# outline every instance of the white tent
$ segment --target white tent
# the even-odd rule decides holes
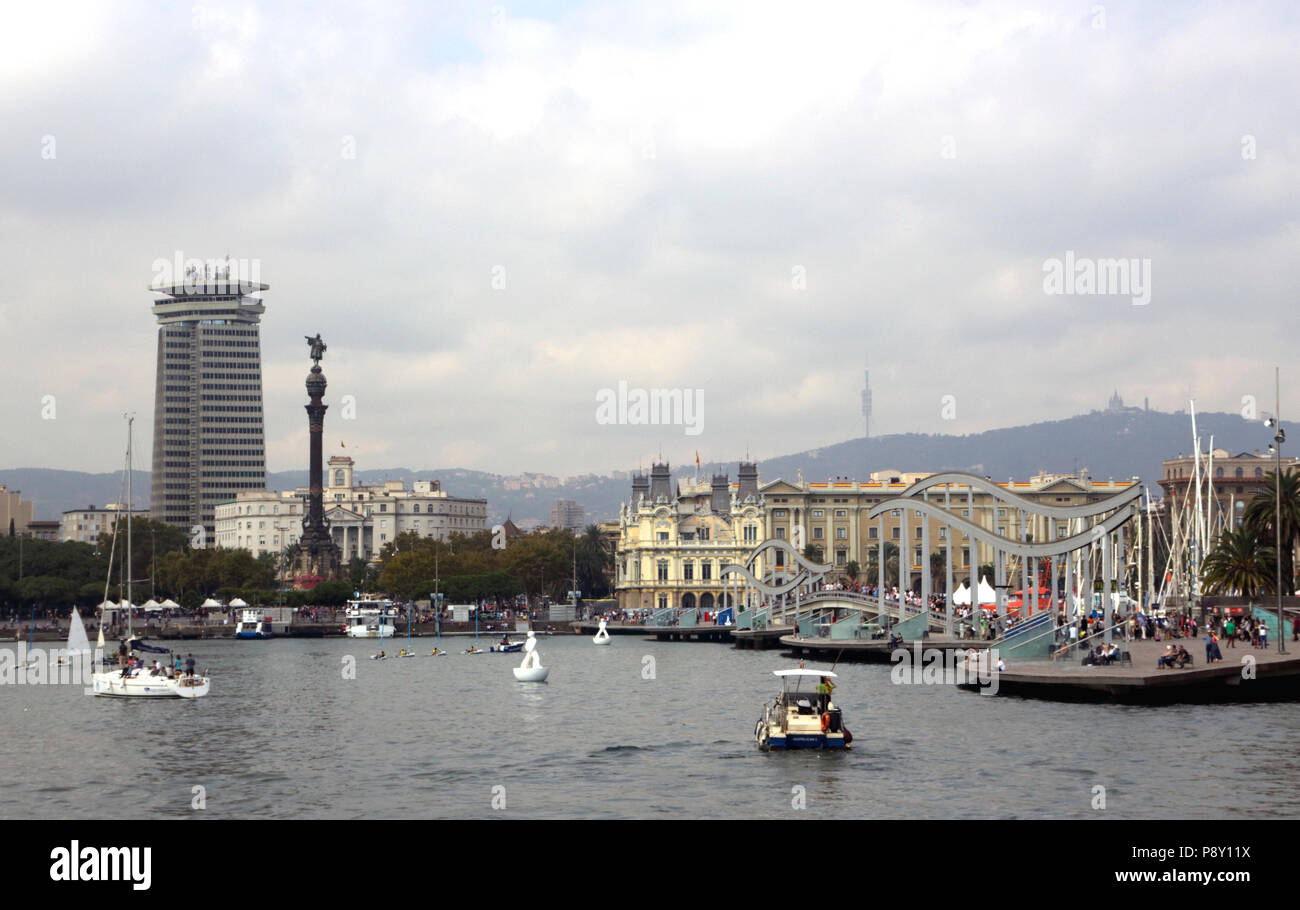
[[[164,609],[162,605],[152,598],[143,605],[143,609],[147,612],[159,612]]]
[[[207,598],[201,606],[204,608],[219,608],[223,605],[221,603],[211,598]]]
[[[114,610],[118,609],[118,604],[110,600],[106,600],[97,606],[102,610]]]
[[[162,602],[161,607],[169,609],[179,608],[178,604],[169,598]]]
[[[997,599],[995,590],[987,582],[986,578],[982,577],[978,586],[980,606],[996,604]],[[953,595],[953,603],[960,606],[968,606],[971,602],[971,593],[967,584],[963,582]]]
[[[245,601],[237,597],[230,602],[229,606],[233,608],[236,607],[247,607],[248,605]]]

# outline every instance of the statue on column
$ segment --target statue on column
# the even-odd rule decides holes
[[[327,349],[327,345],[323,341],[319,333],[313,337],[309,336],[304,336],[311,349],[311,358],[317,365]]]

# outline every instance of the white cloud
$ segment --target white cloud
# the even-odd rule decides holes
[[[464,467],[563,474],[626,467],[648,451],[733,460],[749,445],[775,455],[856,435],[862,363],[872,361],[876,431],[968,432],[1101,406],[1112,387],[1172,408],[1194,387],[1202,407],[1236,410],[1241,387],[1261,386],[1296,334],[1296,164],[1294,23],[1286,7],[1109,9],[1103,30],[1077,4],[828,4],[805,10],[778,3],[581,5],[544,19],[465,2],[437,10],[388,6],[361,17],[342,4],[299,10],[229,3],[181,7],[25,7],[6,23],[0,77],[23,92],[0,95],[0,159],[11,179],[0,209],[8,281],[0,292],[0,326],[19,339],[4,367],[11,388],[34,376],[63,397],[54,427],[22,393],[0,399],[8,464],[112,470],[124,409],[151,425],[155,335],[146,286],[153,258],[173,255],[259,257],[270,288],[263,328],[269,463],[275,470],[305,465],[303,334],[325,335],[331,400],[356,395],[356,422],[330,414],[326,429],[369,467]],[[1142,309],[1116,298],[1044,296],[1040,264],[1070,248],[1082,255],[1151,257],[1153,302]],[[621,379],[644,386],[706,389],[705,433],[689,440],[678,427],[601,427],[594,422],[594,392]],[[941,422],[936,401],[960,392],[959,421]],[[41,159],[41,137],[57,137],[58,158]],[[1258,158],[1241,158],[1242,135],[1256,137]],[[790,286],[793,267],[807,274],[806,290]]]

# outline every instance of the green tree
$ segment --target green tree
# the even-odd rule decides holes
[[[1289,471],[1281,473],[1280,484],[1281,571],[1283,594],[1295,594],[1295,569],[1293,556],[1295,544],[1300,535],[1300,472]],[[1268,472],[1263,489],[1245,510],[1243,526],[1251,529],[1259,540],[1275,547],[1278,510],[1279,479],[1276,472]]]
[[[593,524],[588,526],[577,540],[577,571],[579,588],[585,597],[601,597],[609,592],[609,575],[613,568],[615,556],[605,537],[597,525]]]
[[[1253,528],[1245,527],[1238,531],[1227,531],[1220,538],[1216,548],[1207,555],[1202,565],[1201,576],[1207,594],[1228,594],[1239,593],[1248,598],[1253,598],[1264,592],[1275,590],[1276,550],[1262,541]]]
[[[349,580],[355,589],[360,589],[365,579],[366,569],[367,565],[366,560],[359,556],[353,556],[350,560],[348,566],[348,574]]]
[[[844,574],[849,578],[850,582],[856,584],[861,572],[861,568],[859,564],[856,560],[850,560],[845,567]]]

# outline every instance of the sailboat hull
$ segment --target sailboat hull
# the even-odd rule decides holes
[[[210,690],[210,680],[206,677],[190,677],[172,678],[148,676],[122,677],[119,672],[104,672],[92,674],[92,691],[95,696],[127,698],[196,698],[206,696]]]

